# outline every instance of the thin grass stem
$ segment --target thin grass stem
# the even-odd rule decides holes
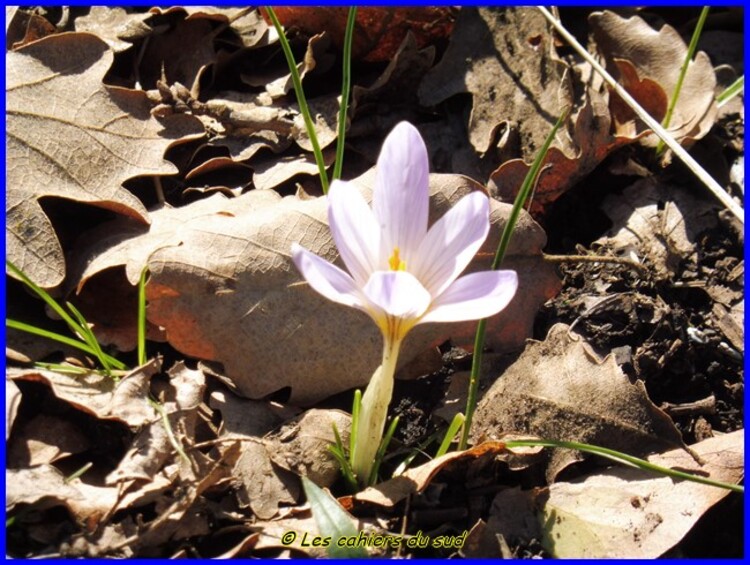
[[[542,167],[542,163],[557,132],[568,116],[569,108],[560,116],[545,140],[544,144],[537,154],[517,194],[510,214],[504,229],[492,264],[491,269],[496,270],[502,262],[508,247],[520,214],[533,190]],[[475,338],[471,372],[467,399],[465,419],[458,447],[459,450],[466,450],[474,412],[476,408],[479,385],[479,376],[481,367],[487,319],[483,319],[478,322]]]
[[[137,351],[138,365],[141,366],[146,363],[146,300],[145,289],[146,279],[148,272],[148,266],[143,268],[140,276],[138,290],[137,340]]]
[[[624,453],[600,446],[570,441],[542,439],[524,439],[504,442],[507,448],[536,446],[573,449],[597,455],[632,467],[657,473],[663,475],[725,489],[744,494],[744,486],[715,480],[685,472],[660,466],[639,458]]]
[[[276,15],[272,7],[266,6],[265,8],[277,32],[281,46],[288,64],[295,92],[302,116],[304,120],[308,136],[313,147],[313,152],[319,171],[323,194],[327,194],[329,186],[325,165],[321,149],[315,132],[314,125],[304,92],[299,72],[292,51],[281,24]]]
[[[333,180],[340,179],[343,165],[345,142],[349,95],[350,97],[351,79],[351,55],[353,36],[356,18],[357,9],[356,5],[349,8],[343,50],[343,59],[342,78],[341,101],[338,120],[338,128],[336,152],[336,156],[333,173]]]
[[[676,85],[671,97],[667,111],[661,125],[666,129],[670,126],[674,110],[679,99],[683,83],[690,63],[693,59],[702,30],[707,17],[710,10],[710,6],[704,6],[702,10],[692,36],[685,59],[682,64]],[[656,148],[656,154],[661,156],[665,147],[664,141],[660,139]]]

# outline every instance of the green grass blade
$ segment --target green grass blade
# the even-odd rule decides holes
[[[394,417],[386,431],[376,453],[374,463],[366,484],[368,486],[376,483],[380,466],[383,460],[385,453],[398,425],[399,417]]]
[[[148,268],[146,265],[141,272],[138,288],[138,304],[137,327],[137,353],[138,365],[141,366],[146,363],[146,300],[145,291],[146,279],[148,272]]]
[[[303,88],[300,75],[290,46],[286,38],[283,28],[272,7],[266,5],[265,9],[275,28],[290,71],[295,92],[302,116],[304,120],[307,132],[312,145],[315,158],[319,171],[323,193],[327,194],[329,185],[322,153],[315,131],[313,122]]]
[[[367,551],[362,547],[342,547],[338,545],[339,540],[356,538],[358,533],[349,514],[341,506],[337,500],[306,477],[301,476],[302,484],[307,499],[310,505],[316,523],[320,532],[323,537],[330,537],[331,542],[327,549],[329,556],[335,558],[360,558],[367,557]]]
[[[535,158],[523,182],[515,199],[511,213],[504,228],[491,268],[495,270],[500,266],[507,250],[521,211],[524,207],[535,185],[542,168],[542,164],[557,132],[567,117],[569,110],[568,108],[558,119]],[[477,400],[479,384],[479,374],[481,366],[486,327],[486,318],[478,322],[475,338],[472,364],[464,425],[458,449],[463,450],[467,449],[469,435]]]
[[[349,458],[347,458],[342,440],[335,422],[332,423],[332,424],[335,441],[334,445],[329,445],[328,448],[337,460],[341,469],[344,478],[351,492],[356,492],[358,485]]]
[[[111,375],[112,368],[105,357],[104,353],[98,341],[82,313],[80,313],[74,305],[69,302],[65,302],[69,310],[77,320],[83,330],[83,335],[80,336],[94,351],[97,358],[104,369],[108,376]]]
[[[82,335],[86,330],[78,324],[62,306],[43,289],[37,285],[22,271],[9,260],[6,259],[6,266],[17,276],[21,279],[23,283],[35,293],[67,323],[73,333]]]
[[[332,178],[335,180],[341,178],[343,163],[346,129],[348,105],[351,85],[351,55],[353,36],[356,18],[357,7],[352,5],[349,9],[343,49],[343,59],[341,101],[338,122],[338,128],[336,152],[336,158]]]
[[[728,87],[721,93],[716,97],[717,104],[719,108],[723,106],[727,103],[732,99],[744,91],[744,74],[737,79]]]
[[[439,457],[447,453],[453,439],[465,421],[465,416],[461,413],[457,413],[454,417],[446,432],[441,444],[436,453],[435,457]]]
[[[597,455],[614,461],[623,464],[644,470],[675,478],[708,485],[737,492],[744,493],[744,486],[715,480],[681,471],[660,466],[630,455],[604,447],[588,444],[570,441],[541,439],[537,440],[531,439],[506,441],[505,444],[507,448],[535,446],[573,449]]]
[[[85,342],[70,338],[52,331],[36,327],[26,323],[6,318],[6,327],[22,331],[52,340],[73,347],[91,355],[96,357],[96,352]],[[125,369],[125,365],[118,360],[110,356],[107,356],[109,363],[119,369]]]
[[[361,390],[357,389],[354,394],[350,432],[349,453],[350,463],[352,463],[353,454],[355,451],[356,440],[358,433],[360,414],[362,399],[362,394]]]
[[[661,125],[666,129],[669,127],[675,107],[679,98],[686,73],[690,63],[693,59],[702,30],[710,8],[709,6],[704,6],[702,10],[692,36],[685,59],[682,64],[676,85],[671,97],[667,111]],[[656,154],[659,155],[664,151],[665,145],[661,138],[657,145]]]

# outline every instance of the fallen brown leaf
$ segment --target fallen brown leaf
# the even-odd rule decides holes
[[[671,97],[677,84],[681,68],[686,58],[687,46],[675,29],[666,24],[659,30],[654,30],[639,16],[624,18],[610,11],[593,13],[588,17],[592,34],[598,50],[606,59],[608,70],[618,79],[626,72],[625,86],[638,102],[644,101],[648,107],[654,99],[654,84],[662,88],[664,101]],[[713,125],[717,114],[715,98],[716,76],[710,60],[704,52],[699,51],[689,64],[669,127],[670,133],[681,142],[690,142],[704,137]],[[648,89],[643,90],[644,83],[634,80],[634,73],[642,80],[651,81]],[[653,136],[641,141],[654,144],[659,140]],[[626,61],[625,65],[618,64],[617,59]],[[663,115],[653,115],[659,121]]]
[[[483,443],[467,450],[448,453],[419,466],[409,469],[402,474],[377,485],[367,488],[353,496],[355,500],[387,507],[392,507],[410,495],[421,492],[441,470],[458,461],[467,460],[473,460],[481,457],[494,456],[506,450],[505,444],[500,441]]]
[[[728,490],[684,480],[677,480],[632,468],[615,467],[603,472],[587,475],[581,481],[557,483],[550,487],[548,497],[543,495],[544,505],[540,518],[543,525],[543,543],[557,558],[612,558],[651,559],[659,557],[681,540],[708,509],[729,494]],[[700,467],[684,450],[674,450],[647,458],[652,464],[692,472],[724,482],[739,483],[744,477],[744,429],[727,434],[708,439],[692,447],[706,463]]]
[[[160,362],[155,359],[140,367],[135,369],[116,383],[111,378],[94,372],[83,374],[70,375],[47,370],[8,368],[6,374],[8,379],[23,381],[40,382],[51,388],[56,397],[68,403],[77,409],[102,419],[110,419],[120,421],[135,429],[154,419],[154,411],[146,402],[151,377],[160,370]]]
[[[612,221],[613,226],[608,235],[599,239],[596,243],[603,246],[616,254],[650,266],[659,280],[674,278],[677,270],[685,260],[698,261],[698,236],[706,230],[717,225],[719,208],[712,202],[705,202],[681,188],[662,184],[652,178],[637,181],[616,198],[608,197],[603,204],[603,208]]]
[[[7,84],[7,134],[6,221],[7,257],[43,288],[59,285],[66,273],[62,249],[53,228],[38,202],[41,197],[58,197],[85,202],[123,214],[148,223],[147,211],[136,197],[122,188],[122,181],[138,175],[164,175],[176,172],[175,167],[163,159],[164,151],[176,141],[201,134],[203,129],[193,117],[174,116],[160,122],[150,116],[150,105],[144,92],[104,86],[100,81],[113,61],[113,53],[103,41],[90,34],[68,33],[47,37],[6,55]]]
[[[522,354],[483,396],[477,407],[472,428],[473,438],[496,438],[509,433],[532,435],[547,439],[574,441],[593,444],[640,456],[669,447],[683,446],[680,434],[670,419],[650,401],[642,382],[631,383],[610,355],[601,361],[577,334],[570,334],[568,326],[557,324],[551,328],[544,342],[530,341]],[[551,452],[547,475],[549,483],[566,467],[583,457],[578,451],[556,449]]]

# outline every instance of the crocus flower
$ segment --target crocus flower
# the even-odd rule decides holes
[[[373,376],[363,396],[352,467],[362,483],[366,482],[384,429],[399,349],[407,333],[417,324],[432,322],[452,322],[482,319],[498,313],[510,302],[517,288],[517,274],[513,271],[483,271],[460,276],[485,240],[489,230],[489,200],[480,192],[469,193],[428,229],[429,173],[426,147],[416,127],[401,121],[386,138],[378,160],[372,209],[355,187],[344,181],[333,181],[328,194],[328,219],[333,238],[348,272],[332,264],[295,243],[292,247],[293,261],[312,288],[330,300],[359,309],[369,315],[382,331],[384,339],[383,362]]]

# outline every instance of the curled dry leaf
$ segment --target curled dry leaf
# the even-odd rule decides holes
[[[519,534],[528,538],[537,537],[555,557],[605,559],[609,558],[652,559],[661,556],[681,540],[709,508],[729,494],[728,490],[684,480],[678,480],[633,468],[617,466],[606,470],[589,474],[574,482],[562,482],[551,485],[548,491],[540,493],[524,493],[531,502],[526,509],[523,530],[519,531],[517,519],[498,521],[495,527],[506,526],[502,531],[507,535]],[[691,472],[723,482],[738,483],[744,478],[744,429],[711,438],[690,447],[706,462],[699,466],[682,448],[649,457],[649,462],[660,466]],[[506,508],[512,501],[504,491],[493,502],[493,516],[499,509]],[[531,514],[528,507],[542,508]],[[522,504],[515,503],[513,508],[523,508]]]
[[[12,468],[31,467],[43,464],[49,464],[73,454],[81,453],[90,447],[90,443],[79,427],[67,420],[52,415],[38,414],[22,426],[14,436],[8,445],[7,460],[7,465]]]
[[[237,438],[240,452],[232,472],[233,481],[236,488],[238,503],[243,508],[250,507],[255,515],[262,520],[272,519],[278,512],[280,504],[294,504],[299,499],[300,491],[298,478],[290,472],[273,464],[271,459],[272,449],[268,449],[261,438],[281,423],[282,410],[266,402],[245,399],[229,394],[217,391],[212,394],[210,404],[212,408],[220,411],[222,416],[222,428],[220,434],[222,440]],[[311,452],[310,456],[317,457],[321,452]]]
[[[128,49],[137,41],[143,39],[151,34],[154,30],[145,21],[153,16],[148,13],[128,13],[124,8],[105,6],[92,6],[88,14],[74,19],[75,28],[77,32],[87,32],[96,35],[107,43],[116,54]]]
[[[177,6],[164,9],[155,6],[148,11],[153,14],[164,14],[185,13],[185,20],[206,20],[218,22],[226,26],[240,39],[240,46],[250,48],[266,45],[269,41],[268,26],[259,13],[257,9],[244,7],[240,8],[235,8],[216,6]]]
[[[6,376],[6,388],[5,392],[6,402],[6,441],[9,439],[12,427],[15,420],[22,397],[21,392],[15,382]]]
[[[458,93],[469,92],[472,96],[472,111],[468,126],[470,143],[481,159],[477,164],[460,149],[452,153],[451,170],[481,169],[491,173],[488,185],[491,192],[507,202],[513,201],[536,155],[556,121],[568,109],[571,115],[556,136],[543,164],[552,165],[543,172],[534,193],[531,208],[532,214],[541,214],[546,207],[598,165],[610,152],[637,139],[636,135],[610,131],[612,123],[606,94],[590,89],[555,52],[554,39],[542,14],[534,8],[462,8],[448,49],[442,60],[428,72],[420,86],[420,100],[423,105],[434,105]],[[577,98],[573,92],[583,90],[583,96]]]
[[[465,8],[461,10],[446,54],[436,66],[427,73],[419,88],[420,102],[426,106],[433,106],[456,94],[467,92],[472,95],[473,105],[468,127],[469,139],[477,152],[482,154],[488,151],[497,143],[502,152],[531,160],[565,107],[573,104],[568,65],[556,56],[551,46],[552,40],[544,18],[538,10],[526,8],[495,8]],[[566,139],[564,150],[568,152],[570,144]],[[498,132],[502,132],[501,139],[497,141]]]
[[[392,507],[409,496],[422,491],[440,471],[460,461],[472,461],[479,458],[496,456],[506,450],[504,442],[493,441],[483,443],[464,451],[447,453],[424,464],[407,470],[403,474],[379,484],[368,488],[354,495],[355,500],[387,507]]]
[[[193,439],[198,410],[205,388],[205,377],[201,371],[188,369],[181,360],[168,371],[170,378],[170,386],[166,395],[168,399],[162,402],[162,410],[166,413],[169,426],[169,430],[160,414],[147,403],[147,389],[140,399],[139,405],[146,404],[150,410],[151,418],[139,431],[130,448],[117,467],[106,478],[108,485],[131,480],[151,480],[162,468],[166,462],[177,456],[173,442],[179,442],[183,447],[185,438]]]
[[[202,133],[202,127],[193,117],[176,115],[160,122],[150,115],[150,105],[144,92],[104,86],[101,81],[113,61],[113,53],[103,41],[90,34],[68,33],[48,37],[6,55],[7,84],[7,130],[6,223],[7,257],[43,288],[59,285],[66,273],[63,252],[52,225],[39,204],[39,198],[52,196],[86,202],[148,223],[147,212],[139,200],[121,186],[124,180],[139,175],[163,175],[176,172],[175,167],[163,159],[164,151],[177,140]]]
[[[659,557],[680,541],[708,509],[728,494],[727,490],[662,476],[658,474],[621,466],[615,466],[606,470],[589,473],[573,481],[558,482],[543,490],[504,489],[496,495],[491,505],[488,520],[479,540],[485,542],[473,557],[497,557],[499,553],[496,536],[501,535],[511,541],[539,539],[550,553],[558,558],[631,559],[646,559]],[[733,484],[741,481],[744,475],[743,456],[743,430],[709,439],[690,447],[705,461],[700,467],[682,448],[651,456],[647,459],[653,464],[691,472]]]
[[[663,97],[665,102],[672,94],[677,84],[681,68],[687,56],[687,46],[676,30],[666,24],[657,32],[638,16],[623,18],[612,12],[593,12],[588,18],[597,48],[606,60],[608,69],[616,79],[625,78],[624,85],[635,99],[648,105],[657,97]],[[689,64],[669,128],[671,134],[680,141],[692,141],[704,137],[713,125],[717,114],[715,99],[716,76],[708,56],[703,52],[698,52]],[[654,94],[655,87],[661,87],[663,95]],[[655,113],[655,118],[660,120],[664,117]],[[654,144],[658,139],[650,137]]]
[[[631,383],[610,354],[603,361],[575,334],[565,324],[557,324],[551,328],[545,341],[530,341],[521,356],[503,374],[485,394],[477,407],[472,428],[473,438],[496,438],[508,433],[533,435],[541,438],[589,443],[640,456],[667,448],[684,447],[680,434],[668,416],[651,402],[641,381]],[[550,483],[565,467],[583,458],[578,451],[555,449],[550,456],[547,476]]]
[[[599,239],[596,243],[614,251],[616,255],[628,257],[636,261],[645,263],[652,267],[657,278],[661,280],[675,278],[677,269],[687,260],[698,262],[698,235],[718,224],[718,207],[712,202],[707,202],[694,196],[682,188],[662,184],[652,178],[637,181],[616,198],[607,197],[602,206],[612,221],[613,225],[608,235]]]
[[[51,465],[46,464],[27,469],[6,471],[6,510],[11,513],[20,504],[34,505],[36,511],[60,505],[67,507],[78,521],[89,525],[92,530],[103,516],[107,515],[117,502],[118,498],[117,488],[99,487],[87,484],[78,479],[67,481],[60,471]]]
[[[81,279],[82,283],[104,267],[130,263],[132,256],[147,257],[151,277],[147,286],[148,320],[165,328],[168,341],[185,354],[223,363],[226,376],[232,380],[241,394],[257,399],[290,386],[292,403],[307,404],[367,382],[380,359],[382,343],[378,329],[366,315],[325,300],[308,287],[290,260],[291,244],[295,241],[331,261],[339,257],[326,222],[326,198],[303,200],[255,190],[236,199],[226,200],[219,195],[182,209],[153,212],[151,232],[81,255],[89,265]],[[503,267],[517,270],[524,293],[518,293],[507,309],[488,323],[487,346],[506,351],[519,347],[530,333],[537,307],[559,290],[559,281],[553,267],[542,260],[541,254],[546,238],[542,230],[527,214],[522,215]],[[426,349],[451,337],[456,345],[472,346],[476,323],[420,325],[408,337],[399,359],[403,366]],[[481,187],[469,179],[455,175],[431,175],[432,222],[462,196]],[[468,270],[488,269],[511,206],[492,201],[491,234]],[[375,174],[370,171],[355,181],[369,200]],[[126,267],[133,276],[143,266],[140,262],[136,268]],[[97,254],[107,255],[107,261],[96,261]]]
[[[263,442],[271,458],[277,465],[301,475],[306,476],[320,487],[331,487],[341,474],[338,462],[327,448],[335,442],[333,427],[336,427],[344,445],[348,445],[351,422],[350,415],[338,410],[311,409],[292,421],[288,422],[279,430],[266,437]]]
[[[68,403],[77,409],[90,414],[100,419],[107,419],[121,421],[133,428],[137,428],[154,419],[154,412],[146,402],[151,377],[159,371],[160,365],[157,360],[153,360],[123,377],[116,385],[111,378],[93,372],[80,375],[69,375],[47,370],[8,368],[6,372],[7,378],[14,380],[40,382],[51,388],[56,397]]]

